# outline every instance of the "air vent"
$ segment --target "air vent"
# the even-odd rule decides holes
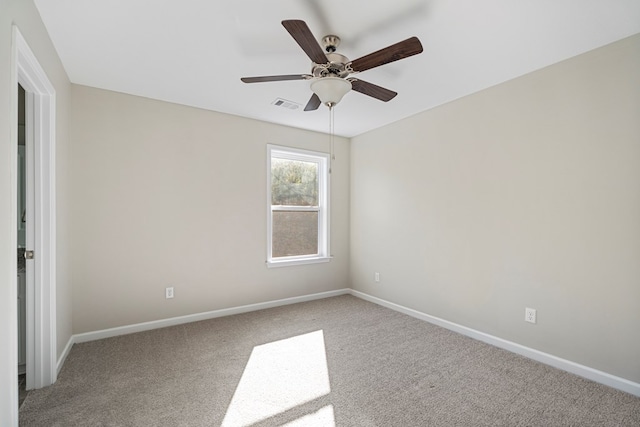
[[[279,98],[276,99],[276,100],[272,102],[272,105],[292,110],[296,110],[300,108],[301,106],[302,105],[294,102]]]

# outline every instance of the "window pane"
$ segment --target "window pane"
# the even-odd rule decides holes
[[[318,212],[290,211],[272,211],[272,257],[278,257],[308,255],[313,255],[318,253]]]
[[[318,206],[318,164],[313,162],[309,162],[276,158],[272,158],[271,167],[271,201],[272,205],[289,206]]]

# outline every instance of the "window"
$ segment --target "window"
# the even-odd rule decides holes
[[[328,172],[329,154],[269,145],[268,146],[267,189],[268,211],[268,254],[267,263],[269,267],[319,262],[329,261],[329,223],[328,208],[329,176]]]

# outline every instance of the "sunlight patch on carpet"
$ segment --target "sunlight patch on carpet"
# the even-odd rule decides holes
[[[330,393],[330,386],[324,341],[323,330],[314,332],[254,347],[225,416],[221,427],[244,427],[269,418]],[[329,406],[309,415],[309,420],[333,419],[333,407]],[[290,424],[296,426],[301,424]]]

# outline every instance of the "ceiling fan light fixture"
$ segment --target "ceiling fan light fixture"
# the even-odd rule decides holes
[[[350,81],[337,77],[324,77],[313,80],[310,86],[312,91],[318,96],[323,104],[332,106],[340,102],[344,95],[352,89],[352,85]]]

